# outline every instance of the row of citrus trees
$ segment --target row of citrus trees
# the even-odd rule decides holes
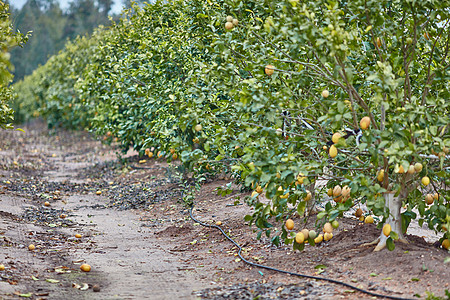
[[[364,213],[378,216],[380,227],[388,224],[378,240],[377,249],[394,247],[394,240],[404,241],[404,234],[411,220],[416,219],[438,232],[443,232],[441,242],[450,237],[450,161],[448,153],[450,145],[450,124],[449,49],[450,41],[448,1],[357,1],[346,2],[289,0],[285,1],[192,1],[161,1],[125,12],[122,19],[109,28],[100,28],[90,37],[81,37],[67,44],[66,48],[16,86],[18,96],[14,107],[20,121],[38,115],[44,116],[50,125],[91,130],[107,141],[119,140],[124,150],[133,147],[144,155],[165,157],[169,160],[180,158],[189,173],[232,172],[242,184],[255,190],[247,202],[256,209],[246,219],[276,244],[283,242],[301,250],[304,245],[285,221],[295,215],[306,216],[322,203],[324,210],[317,214],[318,224],[333,221],[352,208],[363,207]]]
[[[18,33],[13,33],[9,11],[9,5],[0,0],[0,129],[8,129],[12,128],[13,116],[13,111],[10,106],[10,102],[13,97],[13,93],[9,85],[12,80],[12,76],[11,71],[13,68],[10,61],[10,49],[25,42],[28,37]]]

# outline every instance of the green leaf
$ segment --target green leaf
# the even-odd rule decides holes
[[[19,297],[23,297],[28,298],[32,297],[33,294],[31,293],[22,293],[24,294],[19,294]]]
[[[389,251],[393,251],[395,249],[395,245],[393,240],[390,236],[386,241],[386,244],[387,248]]]
[[[328,267],[322,264],[318,264],[320,265],[317,265],[313,268],[316,269],[323,269]]]
[[[322,211],[317,214],[317,219],[319,220],[323,218],[323,217],[327,215],[327,211]]]
[[[396,232],[392,231],[390,233],[390,238],[392,238],[394,240],[398,240],[399,238],[398,234]]]

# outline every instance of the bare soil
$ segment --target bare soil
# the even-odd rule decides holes
[[[175,166],[153,159],[140,164],[138,154],[131,151],[119,159],[114,146],[104,145],[86,133],[46,129],[42,122],[37,121],[22,127],[26,131],[0,131],[0,262],[6,269],[0,272],[0,299],[274,299],[369,299],[368,295],[329,282],[307,279],[249,266],[239,259],[236,247],[223,237],[218,230],[202,226],[190,220],[188,208],[183,202]],[[243,249],[243,256],[250,261],[289,271],[339,280],[378,294],[406,298],[427,297],[430,293],[443,298],[450,282],[449,264],[444,264],[444,259],[450,254],[433,244],[434,234],[413,225],[408,244],[397,243],[394,251],[373,252],[373,247],[360,246],[375,239],[381,231],[372,224],[363,224],[352,218],[342,218],[332,240],[315,247],[307,246],[303,252],[294,252],[290,246],[271,246],[266,239],[257,240],[255,230],[244,222],[243,217],[252,211],[247,205],[234,205],[237,198],[242,204],[245,194],[236,187],[232,194],[226,197],[218,196],[215,189],[229,182],[216,179],[204,184],[196,197],[196,205],[193,213],[200,221],[212,224],[221,220],[222,227]],[[90,272],[81,272],[80,267],[85,262],[93,268]],[[305,226],[311,229],[315,226],[312,220]],[[27,249],[33,243],[37,249],[31,251]]]

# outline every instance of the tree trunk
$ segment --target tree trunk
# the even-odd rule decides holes
[[[395,193],[384,193],[383,195],[385,199],[385,205],[389,210],[389,216],[384,224],[390,224],[393,232],[398,233],[399,241],[407,243],[407,241],[403,234],[402,224],[401,219],[401,213],[402,197],[395,197]],[[374,250],[375,251],[379,251],[386,247],[386,241],[388,238],[381,232],[380,236],[378,239],[378,243]]]

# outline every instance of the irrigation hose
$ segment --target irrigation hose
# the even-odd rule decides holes
[[[241,260],[250,265],[254,267],[265,269],[294,276],[311,279],[325,281],[343,286],[362,293],[372,296],[382,298],[398,300],[415,300],[411,298],[404,298],[380,294],[365,290],[344,282],[324,277],[313,276],[309,275],[292,272],[275,268],[268,266],[255,263],[249,261],[242,256],[242,247],[228,235],[224,231],[220,226],[216,225],[207,224],[198,220],[193,215],[193,211],[194,205],[193,203],[189,210],[190,218],[195,222],[205,227],[213,228],[217,229],[233,244],[239,249],[238,254]]]

